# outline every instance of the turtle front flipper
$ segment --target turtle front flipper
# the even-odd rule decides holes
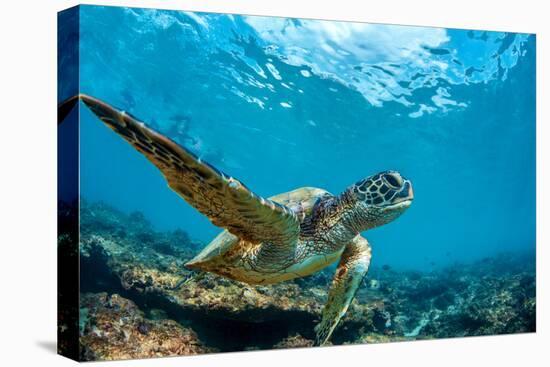
[[[226,229],[236,236],[251,243],[270,243],[279,248],[292,248],[295,244],[300,230],[298,218],[292,210],[285,206],[256,195],[238,180],[219,171],[170,139],[155,131],[129,114],[117,109],[98,99],[82,94],[80,94],[65,101],[58,106],[58,114],[61,119],[69,113],[71,108],[80,100],[109,127],[127,141],[159,169],[166,179],[170,187],[191,205],[208,217],[213,224]]]
[[[367,240],[359,235],[354,240],[347,245],[342,255],[334,277],[332,283],[328,296],[328,300],[322,313],[322,321],[315,327],[316,335],[315,345],[319,346],[325,344],[329,339],[340,320],[345,314],[356,293],[356,292],[367,272],[370,263],[371,255],[371,249]]]

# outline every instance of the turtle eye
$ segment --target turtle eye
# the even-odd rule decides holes
[[[397,189],[402,187],[403,181],[400,175],[393,173],[387,173],[383,175],[384,180],[387,182],[390,187]]]

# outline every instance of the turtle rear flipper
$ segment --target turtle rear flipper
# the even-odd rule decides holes
[[[294,212],[285,206],[259,196],[254,193],[238,180],[221,172],[189,151],[163,135],[148,127],[131,115],[113,107],[103,101],[87,95],[80,94],[60,104],[58,108],[59,119],[65,117],[78,100],[83,101],[104,123],[127,141],[159,169],[166,179],[170,187],[191,205],[208,217],[213,224],[226,229],[237,237],[252,243],[269,243],[281,250],[292,250],[300,232],[299,221]]]
[[[355,296],[356,292],[367,272],[370,263],[371,255],[371,249],[367,240],[359,235],[351,242],[346,247],[342,255],[329,291],[328,300],[322,313],[322,321],[315,327],[316,335],[315,345],[319,346],[325,344],[329,339],[340,320],[344,315]]]

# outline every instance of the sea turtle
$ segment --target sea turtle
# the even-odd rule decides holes
[[[347,310],[368,269],[371,257],[370,245],[360,232],[388,223],[395,219],[411,205],[413,198],[412,183],[396,171],[385,171],[363,179],[352,185],[339,195],[333,195],[321,188],[304,187],[267,198],[257,195],[235,178],[223,173],[173,141],[150,128],[129,114],[93,97],[81,94],[71,98],[59,106],[59,117],[61,121],[79,100],[83,101],[104,123],[127,141],[159,169],[172,189],[213,223],[224,230],[194,258],[185,264],[186,268],[209,272],[250,284],[271,284],[310,275],[340,259],[320,321],[316,328],[316,346],[326,343],[341,318]]]

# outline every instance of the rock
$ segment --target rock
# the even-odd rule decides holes
[[[298,334],[295,334],[284,339],[278,343],[274,345],[275,350],[276,349],[298,348],[302,348],[309,347],[313,346],[313,340],[307,339],[302,336]]]
[[[183,327],[173,320],[147,320],[133,302],[116,294],[99,293],[97,294],[87,293],[81,295],[81,309],[86,309],[87,318],[80,337],[81,358],[86,361],[99,360],[113,360],[200,354],[214,352],[214,349],[205,347],[198,339],[196,334],[191,330]]]

